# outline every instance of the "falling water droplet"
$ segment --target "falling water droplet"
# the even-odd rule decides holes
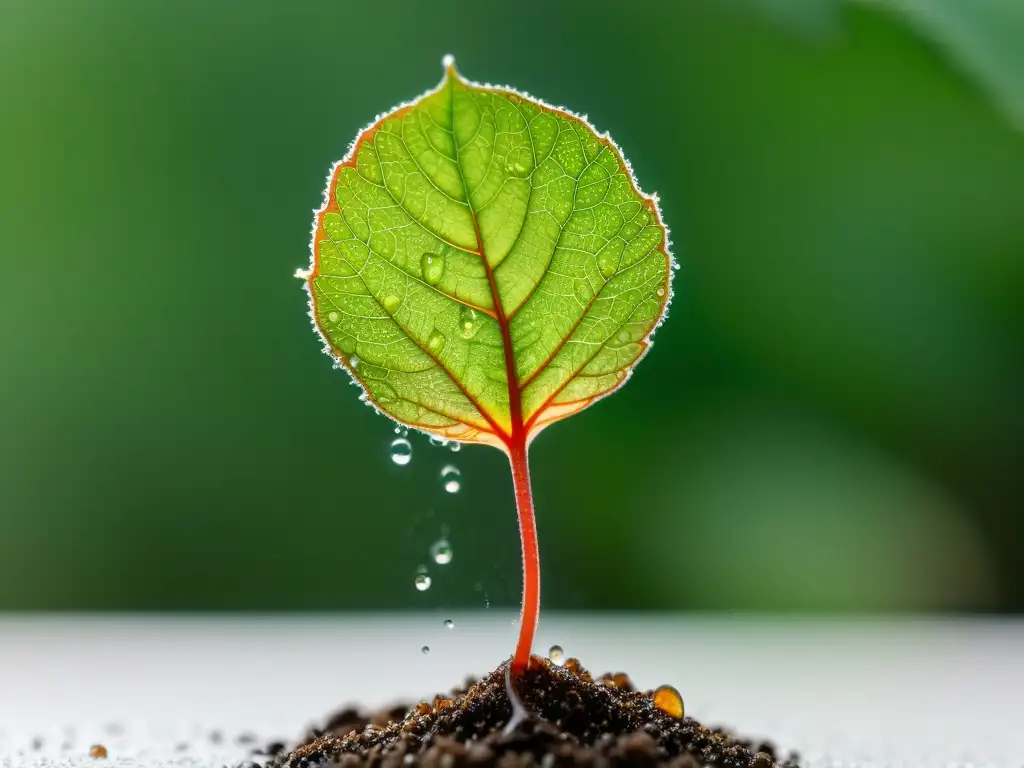
[[[461,488],[461,473],[459,469],[453,465],[448,464],[441,471],[442,482],[445,490],[449,493],[457,493]]]
[[[440,280],[443,274],[445,267],[445,256],[429,253],[424,253],[421,258],[421,271],[426,282],[432,286],[437,284]]]
[[[429,443],[434,446],[442,447],[446,445],[448,441],[447,439],[441,436],[431,435],[428,439]]]
[[[432,583],[431,577],[424,570],[420,570],[416,575],[414,579],[414,584],[417,590],[423,592],[429,589]]]
[[[565,657],[563,648],[559,645],[552,645],[549,650],[548,657],[551,662],[560,667],[564,662]]]
[[[458,453],[461,449],[461,445],[458,441],[452,440],[449,445],[450,451]]]
[[[396,295],[392,294],[388,294],[382,299],[382,304],[386,311],[392,314],[397,310],[401,303],[401,299]]]
[[[421,651],[424,655],[429,654],[430,650],[429,646],[426,645],[422,646]]]
[[[445,628],[449,629],[453,629],[454,627],[454,622],[450,619],[445,619],[444,624]]]
[[[459,325],[462,336],[468,339],[473,337],[477,330],[477,312],[468,306],[461,311]]]
[[[435,328],[429,335],[427,341],[428,347],[435,352],[439,352],[445,346],[446,338],[442,332]]]
[[[653,698],[654,705],[659,709],[674,718],[681,719],[684,714],[684,705],[683,700],[678,690],[669,685],[662,685],[654,691]]]
[[[431,558],[439,565],[445,565],[451,562],[453,557],[453,551],[451,546],[447,539],[443,538],[433,543],[430,549]]]
[[[328,313],[328,320],[333,323],[338,322],[340,318],[340,314],[336,311],[332,311]]]
[[[392,461],[397,465],[402,466],[408,465],[411,461],[412,447],[410,441],[402,436],[392,441],[390,453]]]

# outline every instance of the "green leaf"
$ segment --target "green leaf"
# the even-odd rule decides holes
[[[850,0],[869,7],[876,6],[882,11],[901,15],[927,38],[935,42],[950,58],[962,72],[977,83],[1017,129],[1024,129],[1024,3],[1020,0],[884,0]]]
[[[618,147],[583,118],[510,89],[481,85],[464,80],[449,59],[440,86],[384,115],[359,134],[347,156],[334,167],[312,237],[312,267],[305,276],[313,320],[329,351],[363,388],[366,401],[402,424],[452,439],[508,447],[513,442],[525,446],[543,427],[577,412],[620,387],[648,348],[669,301],[672,261],[656,201],[640,192]]]
[[[1015,129],[1024,131],[1024,2],[1020,0],[732,0],[732,5],[745,12],[760,13],[811,38],[822,38],[841,29],[844,6],[859,6],[900,20],[913,32],[933,45],[969,83],[978,88]]]

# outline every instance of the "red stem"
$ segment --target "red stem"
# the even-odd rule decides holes
[[[523,564],[523,594],[519,637],[511,667],[513,674],[518,675],[525,673],[529,665],[533,642],[539,620],[540,600],[540,575],[538,542],[525,439],[520,435],[518,440],[509,441],[509,453],[520,529]]]

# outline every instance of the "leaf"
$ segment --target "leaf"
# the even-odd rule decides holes
[[[446,58],[444,79],[436,89],[383,115],[359,134],[346,157],[334,166],[312,238],[312,267],[306,277],[314,323],[329,351],[363,388],[365,400],[398,422],[445,438],[523,449],[545,426],[579,411],[620,387],[648,348],[669,301],[672,261],[656,201],[640,192],[618,147],[581,117],[515,91],[465,81]]]
[[[935,42],[965,74],[977,83],[1017,130],[1024,129],[1024,4],[1019,0],[888,0],[850,0],[869,7],[874,6],[885,12],[900,14],[925,37]]]
[[[912,32],[933,45],[967,81],[977,88],[1016,130],[1024,130],[1024,3],[1019,0],[752,0],[733,0],[733,5],[747,12],[760,13],[811,38],[821,38],[841,28],[844,6],[861,7],[900,20]]]

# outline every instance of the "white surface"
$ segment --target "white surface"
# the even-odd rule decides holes
[[[509,613],[454,614],[455,629],[445,630],[440,615],[299,618],[93,617],[0,617],[0,766],[67,765],[98,767],[87,755],[91,743],[105,743],[111,756],[105,765],[223,766],[246,760],[250,747],[233,744],[239,734],[252,731],[263,740],[294,737],[344,703],[382,704],[399,699],[416,699],[447,689],[470,673],[485,673],[511,652],[515,633]],[[683,693],[688,713],[708,724],[726,724],[745,735],[770,738],[784,751],[798,749],[804,766],[888,766],[1021,768],[1024,755],[1024,623],[968,620],[847,621],[544,615],[537,652],[557,642],[594,672],[625,670],[641,688],[671,682]],[[213,729],[225,733],[220,747],[208,740]],[[44,741],[41,752],[29,748],[37,736]]]

